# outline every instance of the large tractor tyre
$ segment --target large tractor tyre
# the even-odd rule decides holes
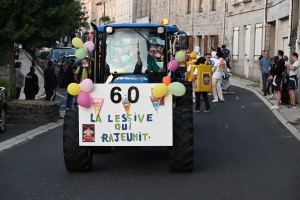
[[[96,146],[98,147],[93,147],[93,153],[109,153],[111,151],[111,147],[110,146],[106,146],[100,147]]]
[[[92,148],[90,147],[79,146],[79,126],[78,111],[77,109],[75,110],[69,110],[66,114],[64,118],[63,131],[63,147],[65,165],[68,172],[81,172],[90,171],[92,166],[92,162],[93,156]]]
[[[186,89],[186,93],[183,96],[179,97],[177,97],[176,102],[176,107],[179,107],[192,109],[193,105],[193,99],[192,101],[193,94],[192,96],[193,91],[192,87],[192,83],[187,81],[185,81],[181,83],[185,86]]]
[[[169,148],[169,167],[170,171],[175,172],[184,172],[193,170],[193,156],[194,152],[193,139],[193,113],[191,109],[181,108],[174,108],[173,111],[173,146]]]

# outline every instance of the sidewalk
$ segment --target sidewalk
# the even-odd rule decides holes
[[[30,71],[30,68],[32,64],[31,60],[29,59],[25,50],[21,50],[21,52],[17,61],[21,62],[22,64],[21,70],[25,77]],[[44,87],[44,76],[40,67],[36,65],[36,72],[35,72],[38,77],[39,81],[39,92],[36,96],[35,99],[43,98],[41,97],[44,96],[45,92]],[[24,100],[25,100],[24,87],[22,87],[20,97],[19,99]]]
[[[292,132],[292,130],[287,127],[287,126],[291,127],[292,125],[296,130],[293,131],[298,133],[293,134],[299,139],[300,139],[300,134],[299,134],[300,128],[300,105],[296,105],[299,107],[297,109],[291,108],[289,109],[285,106],[280,106],[280,110],[273,110],[273,112],[278,119]],[[245,88],[246,89],[252,90],[260,99],[262,99],[269,108],[269,110],[271,106],[275,104],[276,100],[276,94],[272,99],[268,99],[268,96],[264,97],[258,82],[256,82],[245,79],[238,77],[232,77],[234,78],[230,78],[231,85]],[[295,135],[295,134],[299,135],[298,136]]]

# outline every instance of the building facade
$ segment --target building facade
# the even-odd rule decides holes
[[[150,10],[151,2],[152,1],[146,0],[133,0],[133,5],[132,22],[135,23],[151,23],[150,18],[150,14],[151,8]]]
[[[184,1],[180,0],[155,0],[151,2],[151,23],[160,23],[163,18],[169,19],[169,25],[175,25],[181,30],[185,32],[189,35],[190,45],[190,51],[192,51],[195,45],[200,46],[200,52],[203,54],[211,51],[211,47],[216,48],[221,45],[228,43],[228,39],[225,34],[226,22],[225,17],[227,5],[225,0],[188,0]]]

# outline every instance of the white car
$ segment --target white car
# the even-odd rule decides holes
[[[36,49],[36,56],[39,57],[41,52],[45,51],[49,51],[49,52],[53,49],[51,48],[46,47],[42,47],[38,49]]]

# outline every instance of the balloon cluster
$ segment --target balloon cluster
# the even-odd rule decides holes
[[[164,82],[155,86],[154,87],[152,91],[153,96],[157,98],[160,98],[164,96],[168,93],[168,91],[175,96],[182,96],[185,94],[186,90],[185,86],[182,83],[178,82],[172,82],[171,84],[171,79],[169,76],[165,76],[162,81]]]
[[[74,83],[69,84],[67,88],[68,93],[73,96],[77,96],[78,94],[77,100],[78,104],[83,107],[89,107],[90,105],[91,99],[88,93],[89,92],[93,89],[93,83],[91,79],[84,79],[80,84]]]
[[[176,53],[175,57],[176,58],[172,60],[168,63],[167,68],[168,66],[168,70],[173,71],[175,71],[178,67],[180,62],[183,62],[185,59],[185,53],[182,51],[180,51]]]
[[[95,48],[95,46],[93,42],[89,41],[88,41],[83,44],[83,42],[80,38],[76,37],[72,39],[72,43],[74,47],[78,48],[75,53],[75,57],[80,60],[84,59],[86,57],[87,53],[88,52],[92,52]]]

